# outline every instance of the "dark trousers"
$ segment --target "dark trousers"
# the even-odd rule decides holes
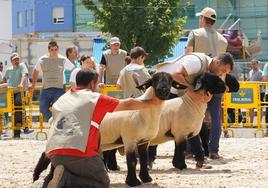
[[[56,155],[51,157],[51,161],[53,166],[55,167],[58,165],[63,165],[64,167],[64,171],[63,176],[60,182],[60,188],[73,188],[77,187],[82,188],[108,188],[110,184],[110,182],[108,174],[105,166],[101,157],[98,155],[90,157],[82,157],[68,156]]]
[[[202,146],[201,138],[200,138],[199,134],[193,137],[188,140],[190,148],[191,148],[191,152],[194,154],[196,161],[200,161],[202,160],[203,162],[204,158],[204,150]]]
[[[22,97],[20,92],[18,93],[14,93],[14,106],[15,110],[14,117],[15,124],[14,137],[19,137],[21,132],[21,129],[20,131],[22,124],[22,106],[21,108],[22,104]]]

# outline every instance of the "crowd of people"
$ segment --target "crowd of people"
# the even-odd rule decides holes
[[[0,62],[0,89],[6,87],[13,87],[24,88],[33,92],[40,74],[42,78],[42,92],[40,96],[40,111],[47,122],[53,116],[51,132],[47,144],[46,152],[50,158],[55,169],[53,178],[49,181],[45,182],[44,187],[74,187],[78,186],[99,187],[109,187],[109,178],[106,170],[121,170],[116,161],[116,150],[103,152],[104,164],[99,153],[99,134],[98,127],[106,113],[115,111],[147,108],[153,105],[160,104],[160,101],[151,100],[145,101],[136,98],[144,93],[136,87],[152,77],[143,62],[149,54],[140,46],[133,47],[129,53],[120,48],[121,43],[119,37],[112,37],[109,42],[110,48],[104,52],[98,67],[94,57],[84,54],[78,59],[78,47],[72,46],[66,49],[66,56],[59,54],[59,47],[56,41],[49,41],[47,53],[38,59],[33,71],[31,84],[29,84],[29,73],[25,63],[21,63],[19,54],[15,53],[11,55],[10,59],[12,66],[7,68],[4,75],[2,72],[4,63]],[[174,80],[187,86],[186,90],[171,90],[170,99],[181,95],[185,92],[190,92],[194,100],[208,101],[209,127],[206,121],[202,126],[202,134],[206,135],[207,139],[202,139],[205,135],[197,135],[189,139],[185,147],[185,153],[190,156],[194,156],[196,161],[196,168],[204,168],[206,156],[214,160],[220,158],[219,151],[219,144],[222,126],[221,113],[221,104],[223,93],[214,95],[202,95],[194,93],[191,85],[197,76],[205,72],[211,72],[226,80],[226,75],[232,71],[234,64],[232,55],[226,52],[228,43],[226,39],[213,28],[217,18],[216,11],[206,6],[199,14],[199,28],[191,31],[185,48],[185,54],[174,62],[174,70],[166,71],[172,74]],[[262,72],[259,68],[259,61],[252,60],[252,69],[249,73],[249,81],[268,81],[268,63]],[[116,84],[123,92],[124,99],[119,100],[97,93],[104,84]],[[22,109],[18,107],[15,113],[15,123],[14,138],[20,138],[22,122]],[[150,146],[148,151],[150,168],[157,157],[157,146]],[[15,106],[21,106],[21,92],[14,92]],[[263,87],[261,91],[262,100],[268,99]],[[71,90],[64,92],[67,85],[71,85]],[[23,133],[32,132],[26,126]],[[251,112],[251,123],[253,120],[254,108]]]

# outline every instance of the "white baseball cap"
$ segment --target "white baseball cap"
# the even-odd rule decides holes
[[[205,17],[209,18],[213,20],[216,20],[216,11],[213,9],[209,7],[204,8],[201,12],[196,13],[196,16],[201,16],[201,15]]]
[[[120,44],[120,39],[117,37],[112,37],[110,40],[110,44],[112,45],[113,44],[117,44],[115,43]]]

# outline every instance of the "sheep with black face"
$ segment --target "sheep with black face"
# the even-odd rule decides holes
[[[201,127],[205,114],[207,106],[207,101],[196,101],[192,99],[190,95],[186,92],[182,97],[178,97],[170,100],[165,101],[164,107],[162,109],[159,126],[159,130],[157,135],[150,143],[150,145],[155,145],[166,142],[170,140],[175,140],[176,145],[173,160],[173,166],[180,169],[186,168],[184,153],[184,149],[181,144],[185,139],[197,135],[200,131]],[[226,89],[224,81],[219,77],[213,74],[209,73],[204,73],[197,78],[193,83],[194,89],[197,93],[202,93],[206,95],[208,91],[211,94],[223,93]]]

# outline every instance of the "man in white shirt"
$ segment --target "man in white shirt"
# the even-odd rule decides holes
[[[45,121],[48,121],[52,114],[49,109],[52,105],[64,92],[64,84],[65,80],[64,75],[64,70],[72,70],[75,66],[66,58],[58,53],[59,47],[56,41],[50,41],[48,45],[48,51],[49,53],[41,57],[40,58],[35,66],[33,73],[32,84],[32,91],[34,91],[35,85],[38,78],[39,73],[42,72],[42,83],[43,89],[40,98],[40,111],[43,115]]]

